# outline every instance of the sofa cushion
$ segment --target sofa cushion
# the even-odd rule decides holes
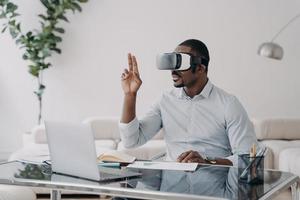
[[[92,117],[87,119],[82,123],[88,124],[90,125],[94,134],[96,140],[97,139],[113,139],[117,141],[120,141],[120,137],[119,128],[118,123],[119,125],[119,119],[117,118],[108,118],[96,117]],[[153,138],[155,140],[160,140],[164,138],[164,132],[162,128]]]
[[[269,150],[265,159],[265,168],[279,169],[279,154],[284,150],[292,147],[300,147],[300,140],[262,140],[264,141],[259,141],[262,142],[267,148],[268,146],[268,150]]]
[[[39,144],[45,144],[47,143],[47,139],[45,130],[45,126],[43,125],[38,125],[40,126],[36,126],[32,129],[31,133],[32,132],[34,143]]]
[[[120,137],[118,123],[118,119],[116,118],[106,118],[96,117],[92,117],[87,119],[82,123],[88,124],[90,125],[94,134],[95,139],[107,139],[120,140]]]
[[[46,144],[32,144],[18,150],[12,154],[10,156],[8,160],[10,161],[15,160],[26,160],[38,162],[41,162],[45,160],[49,160],[49,154],[48,145]]]
[[[134,156],[139,159],[143,159],[147,160],[152,158],[154,156],[162,152],[164,152],[166,151],[165,142],[164,140],[150,140],[145,144],[139,147],[130,149],[126,149],[124,146],[122,140],[118,145],[118,150],[128,154]]]
[[[300,147],[296,148],[289,148],[282,151],[279,155],[279,168],[280,170],[290,172],[300,176]]]
[[[117,142],[113,140],[107,139],[104,139],[100,140],[95,140],[96,150],[96,152],[103,150],[101,149],[108,150],[113,150],[117,149]]]
[[[253,119],[251,120],[254,126],[257,138],[261,140],[270,139],[287,139],[289,140],[300,139],[300,119],[263,119],[261,120],[257,119]]]

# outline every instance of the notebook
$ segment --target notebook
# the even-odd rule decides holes
[[[51,164],[52,170],[55,173],[63,174],[86,179],[98,181],[105,181],[114,180],[132,177],[137,177],[141,175],[140,173],[136,173],[125,169],[115,169],[104,167],[99,167],[97,163],[97,159],[95,146],[93,134],[90,126],[83,124],[79,124],[62,122],[46,121],[45,123],[47,139],[50,153]]]
[[[128,163],[133,163],[136,159],[136,157],[132,156],[122,152],[114,150],[115,151],[110,150],[112,151],[108,151],[98,156],[98,161],[107,162],[111,162]]]

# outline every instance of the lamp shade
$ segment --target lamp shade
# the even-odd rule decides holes
[[[259,46],[258,53],[259,55],[274,59],[281,60],[283,57],[284,52],[282,47],[279,45],[275,43],[271,42],[267,42],[265,43],[264,43]]]

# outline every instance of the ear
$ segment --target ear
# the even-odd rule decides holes
[[[197,65],[196,71],[200,73],[206,73],[206,66],[205,66],[201,64]]]

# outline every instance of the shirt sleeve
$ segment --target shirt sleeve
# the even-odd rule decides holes
[[[245,110],[241,104],[236,97],[232,97],[226,108],[225,113],[226,129],[231,147],[232,155],[226,158],[232,162],[236,167],[238,164],[238,155],[241,154],[249,153],[251,148],[254,143],[259,150],[259,145],[255,134],[253,125],[250,120]]]
[[[131,122],[127,123],[119,123],[119,129],[121,137],[122,142],[123,141],[125,149],[126,148],[132,148],[140,146],[144,144],[158,133],[162,126],[161,112],[160,111],[159,103],[155,103],[150,109],[140,120],[136,118],[134,118]]]

